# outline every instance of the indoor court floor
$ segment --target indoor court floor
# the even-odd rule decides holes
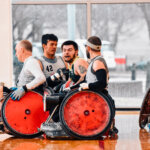
[[[150,150],[150,133],[147,127],[146,128],[141,130],[139,127],[138,121],[139,117],[139,111],[117,111],[116,114],[116,126],[119,130],[118,136],[112,138],[108,137],[101,138],[100,140],[77,140],[57,139],[45,139],[42,137],[31,139],[27,139],[15,138],[10,135],[2,133],[0,133],[0,150]]]

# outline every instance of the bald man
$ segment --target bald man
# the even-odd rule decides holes
[[[20,100],[20,99],[25,93],[26,92],[33,89],[40,92],[44,92],[42,91],[43,89],[39,86],[42,85],[46,80],[46,78],[42,70],[42,68],[39,60],[38,60],[32,56],[32,45],[29,41],[25,40],[22,40],[17,44],[15,49],[16,51],[16,55],[19,61],[24,63],[23,67],[18,78],[17,85],[16,83],[17,87],[11,95],[11,98],[14,100]],[[8,93],[12,91],[13,90],[6,88],[8,87],[4,87],[4,92]]]

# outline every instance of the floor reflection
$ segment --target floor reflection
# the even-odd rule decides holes
[[[141,145],[141,149],[144,150],[150,150],[150,132],[146,129],[140,129],[139,132],[139,137]]]
[[[59,139],[46,139],[42,137],[33,139],[23,139],[11,138],[6,135],[6,137],[4,134],[0,134],[0,150],[129,150],[142,150],[150,150],[150,134],[147,129],[143,130],[140,130],[138,123],[139,115],[137,114],[123,114],[119,115],[116,115],[116,126],[119,130],[118,137],[112,138],[104,138],[100,140],[87,140]]]
[[[106,139],[96,140],[61,140],[43,139],[44,138],[38,139],[40,138],[34,139],[21,139],[13,138],[9,138],[0,143],[0,150],[67,150],[104,150],[115,150],[115,148],[117,141],[116,139],[104,138]]]

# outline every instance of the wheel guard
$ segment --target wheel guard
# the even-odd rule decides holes
[[[68,128],[74,132],[75,134],[83,136],[92,136],[100,133],[105,129],[108,124],[110,120],[110,109],[108,104],[106,100],[98,94],[97,94],[93,92],[84,91],[76,93],[68,98],[64,106],[64,113],[63,111],[64,122]]]
[[[8,126],[8,129],[20,135],[30,135],[39,133],[38,128],[40,128],[41,123],[43,123],[47,118],[49,114],[48,112],[44,112],[43,109],[43,98],[40,94],[33,92],[27,92],[19,101],[15,100],[17,101],[12,100],[10,97],[4,102],[3,111],[3,120],[6,125],[7,128]]]

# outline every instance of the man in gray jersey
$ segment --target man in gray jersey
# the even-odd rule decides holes
[[[14,91],[11,95],[11,98],[14,100],[20,100],[20,99],[28,90],[32,90],[35,89],[38,91],[39,89],[39,93],[43,89],[38,87],[43,84],[46,80],[46,79],[43,73],[41,68],[40,63],[37,59],[32,56],[32,45],[29,41],[25,40],[22,40],[17,44],[15,49],[16,51],[16,55],[19,61],[24,63],[23,67],[18,78],[17,85],[17,89],[16,87]],[[7,88],[8,87],[4,87],[4,92],[10,93],[12,90]]]
[[[107,88],[109,76],[109,71],[106,63],[104,59],[101,55],[101,41],[98,37],[94,36],[93,36],[89,38],[86,43],[86,52],[87,56],[90,60],[91,61],[88,68],[86,76],[86,83],[81,84],[80,87],[83,89],[90,89],[94,90],[97,89],[99,91],[107,91]]]
[[[20,100],[20,99],[27,91],[35,89],[34,90],[41,93],[43,92],[42,84],[46,81],[45,75],[44,75],[40,66],[40,62],[35,58],[32,55],[32,45],[29,41],[25,40],[22,40],[17,44],[15,49],[16,51],[16,55],[19,61],[24,63],[23,67],[20,73],[17,83],[17,87],[13,88],[10,89],[4,86],[1,95],[5,95],[3,93],[9,94],[8,93],[12,92],[11,97],[14,100]],[[2,130],[3,129],[3,125],[0,125],[0,129]],[[1,116],[0,118],[0,123],[1,121]],[[0,98],[3,99],[4,99],[4,97]]]
[[[114,118],[115,116],[115,105],[114,101],[108,93],[107,89],[109,76],[109,71],[106,63],[104,59],[101,55],[101,39],[96,36],[93,36],[89,37],[86,43],[86,52],[87,56],[90,60],[91,61],[88,68],[86,76],[86,83],[84,83],[80,84],[80,88],[83,89],[90,89],[96,91],[100,91],[106,95],[109,99],[114,109],[113,116]],[[114,129],[117,133],[117,129],[115,128]]]
[[[109,97],[110,97],[107,90],[109,75],[109,71],[106,63],[104,59],[101,55],[101,42],[100,38],[99,38],[95,36],[91,36],[87,41],[85,47],[86,45],[86,52],[87,56],[90,60],[91,61],[88,68],[85,81],[87,82],[80,84],[80,88],[83,89],[88,89],[100,91],[102,92]],[[111,97],[112,102],[114,107],[114,102]]]
[[[48,86],[52,87],[52,88],[57,85],[56,84],[55,82],[51,82],[50,80],[50,76],[54,75],[57,71],[58,69],[62,68],[66,68],[65,64],[62,58],[63,57],[57,56],[55,56],[55,54],[56,52],[58,39],[56,35],[52,34],[44,34],[42,37],[42,46],[44,54],[38,59],[41,61],[42,65],[42,69],[47,79],[47,82]]]

